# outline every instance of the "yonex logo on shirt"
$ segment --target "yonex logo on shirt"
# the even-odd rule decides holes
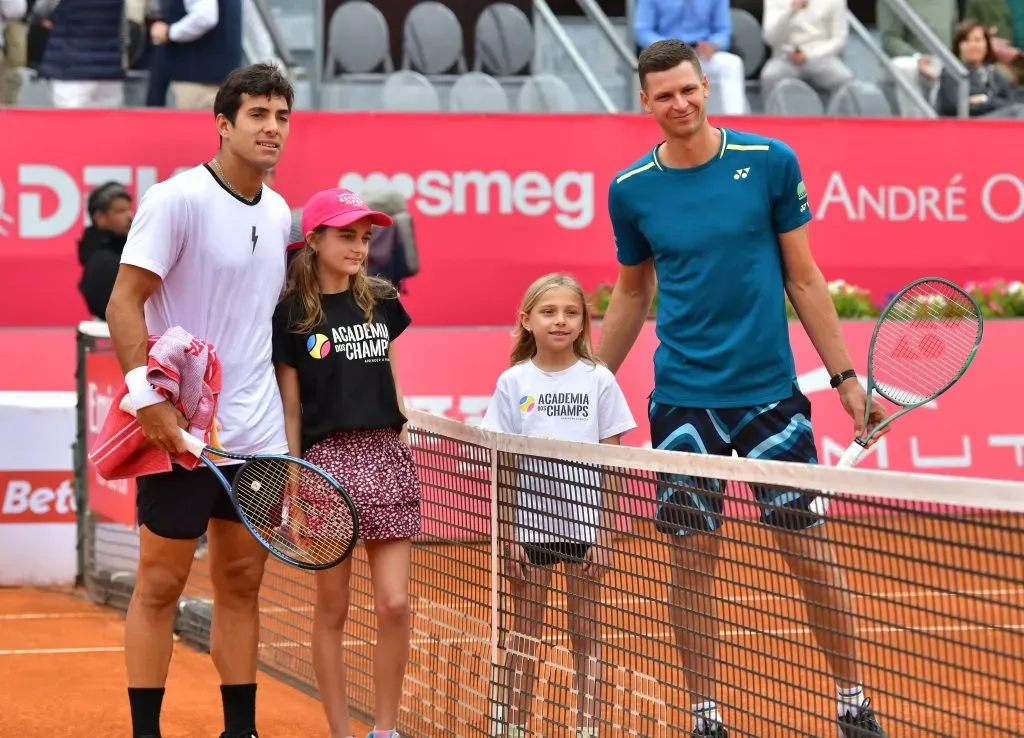
[[[746,179],[749,173],[750,169],[748,166],[747,168],[737,169],[734,175],[734,180]]]

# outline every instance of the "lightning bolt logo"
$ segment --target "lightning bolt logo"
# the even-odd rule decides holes
[[[258,235],[256,231],[256,227],[254,224],[252,227],[251,239],[252,243],[252,251],[254,254],[258,239]]]

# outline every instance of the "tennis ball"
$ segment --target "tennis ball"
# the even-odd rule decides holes
[[[261,489],[261,482],[257,480],[252,481],[250,486],[252,491],[257,492]]]

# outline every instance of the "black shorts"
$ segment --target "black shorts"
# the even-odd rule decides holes
[[[649,398],[652,446],[657,449],[730,456],[734,450],[741,457],[812,464],[817,464],[817,451],[811,423],[811,404],[794,384],[791,396],[777,402],[748,408],[716,409],[684,408],[660,404]],[[668,535],[686,535],[717,530],[721,526],[727,485],[723,480],[701,478],[678,474],[659,474],[657,528]],[[822,524],[825,518],[814,512],[816,493],[778,486],[751,485],[755,498],[762,508],[761,519],[767,525],[785,530],[802,530]]]
[[[535,543],[522,543],[523,547],[531,564],[535,566],[551,566],[561,562],[569,563],[582,564],[592,544],[568,542],[537,542]]]
[[[226,490],[209,468],[201,466],[191,471],[175,464],[172,471],[137,477],[137,516],[139,525],[164,538],[184,540],[198,539],[206,532],[208,523],[211,518],[241,522]],[[218,467],[230,484],[242,464],[233,464]]]

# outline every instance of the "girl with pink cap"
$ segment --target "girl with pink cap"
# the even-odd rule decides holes
[[[288,287],[275,313],[273,357],[284,406],[289,453],[299,455],[327,470],[349,492],[359,512],[359,530],[369,561],[379,628],[374,664],[375,726],[368,738],[398,738],[396,727],[409,648],[410,616],[408,595],[412,537],[420,532],[420,484],[408,444],[404,402],[398,381],[394,342],[412,322],[391,283],[366,275],[365,266],[373,226],[391,227],[391,217],[369,209],[359,196],[346,189],[330,189],[315,194],[302,210],[303,240],[288,247],[299,250],[290,263]],[[314,670],[332,738],[352,737],[341,643],[349,605],[352,559],[330,569],[317,572],[312,646]],[[298,492],[310,534],[329,537],[332,520],[320,511],[330,509],[304,490]]]

